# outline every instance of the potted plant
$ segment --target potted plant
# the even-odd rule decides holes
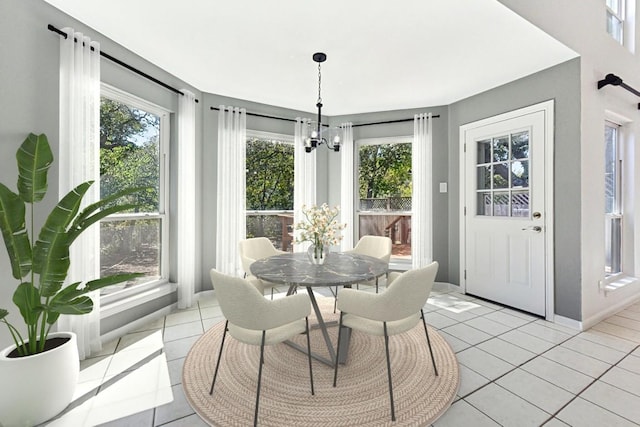
[[[49,333],[61,314],[79,315],[91,312],[94,304],[87,293],[111,285],[130,280],[140,274],[120,274],[89,281],[85,283],[77,282],[63,286],[70,265],[69,248],[76,238],[90,226],[110,214],[136,208],[134,203],[115,204],[124,197],[142,189],[136,188],[124,191],[90,205],[80,211],[82,199],[93,182],[89,181],[79,185],[61,199],[49,214],[36,239],[34,233],[34,204],[44,199],[47,189],[47,173],[54,159],[46,135],[29,134],[16,153],[18,167],[17,194],[0,182],[0,227],[9,258],[12,274],[18,283],[12,298],[25,324],[19,329],[7,320],[8,310],[0,307],[0,323],[6,324],[15,344],[0,352],[0,425],[33,425],[43,422],[63,410],[71,401],[78,378],[79,364],[75,335],[70,332]],[[27,205],[30,205],[30,220],[27,225]]]

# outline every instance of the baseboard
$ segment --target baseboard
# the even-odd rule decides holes
[[[554,314],[553,319],[553,323],[554,323],[571,328],[576,330],[583,331],[583,322],[557,315]]]
[[[609,307],[605,310],[601,311],[590,317],[586,319],[583,319],[583,323],[584,331],[599,323],[609,317],[617,313],[627,307],[635,303],[640,300],[640,294],[622,301],[614,305]]]

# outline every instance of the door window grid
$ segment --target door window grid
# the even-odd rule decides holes
[[[623,220],[621,195],[622,167],[622,159],[620,153],[620,141],[619,143],[620,126],[611,122],[606,122],[605,125],[605,274],[610,275],[616,274],[622,272],[622,232]]]
[[[529,217],[530,196],[529,189],[529,172],[530,168],[529,149],[529,130],[506,134],[477,141],[477,175],[477,216],[522,217]]]

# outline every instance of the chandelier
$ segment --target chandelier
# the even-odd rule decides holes
[[[317,122],[312,121],[308,123],[305,136],[303,138],[305,150],[308,154],[322,144],[336,152],[340,151],[340,134],[339,129],[326,127],[323,129],[321,114],[322,103],[321,90],[321,63],[326,61],[326,54],[321,52],[313,53],[313,59],[318,65],[318,97],[316,106],[317,108]]]

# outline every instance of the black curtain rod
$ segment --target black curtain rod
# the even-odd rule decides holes
[[[367,123],[357,124],[353,124],[352,127],[357,127],[373,125],[386,124],[403,122],[414,121],[414,117],[409,119],[403,119],[387,121]],[[246,112],[247,115],[272,119],[292,122],[296,122],[296,120],[292,119],[273,116],[260,114],[256,113]],[[209,109],[219,111],[219,108],[211,106]],[[439,118],[439,115],[433,115],[432,118]],[[328,127],[327,123],[322,126]]]
[[[173,92],[184,96],[183,92],[167,84],[144,72],[116,58],[101,50],[100,55],[105,58],[135,73],[165,88]],[[49,30],[58,34],[66,39],[68,38],[68,34],[63,31],[50,24],[47,25]],[[73,38],[75,42],[79,42],[76,38]],[[198,99],[195,99],[195,102],[198,103]],[[92,47],[91,50],[95,50]]]
[[[402,119],[386,121],[357,124],[353,124],[352,127],[357,127],[374,125],[387,124],[398,123],[405,122],[414,121],[414,118],[409,118],[407,119]],[[434,118],[438,118],[441,116],[439,115],[433,115],[430,117]]]
[[[630,92],[639,97],[640,97],[640,92],[628,85],[624,83],[622,79],[614,74],[608,73],[603,80],[598,81],[597,85],[598,89],[600,89],[610,84],[616,86],[620,86]],[[640,103],[638,103],[638,109],[640,109]]]

